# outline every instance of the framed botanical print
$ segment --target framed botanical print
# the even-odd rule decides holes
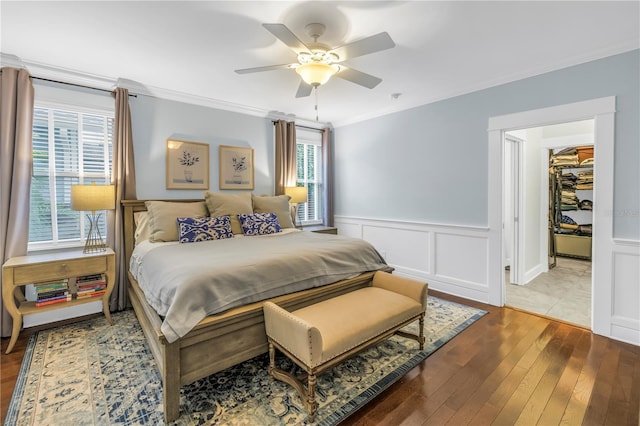
[[[209,144],[184,141],[171,139],[167,139],[166,158],[166,189],[209,189]]]
[[[245,147],[237,147],[221,145],[219,148],[219,189],[243,189],[254,190],[254,172],[253,149]]]

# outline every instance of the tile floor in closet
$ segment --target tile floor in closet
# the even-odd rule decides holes
[[[543,315],[586,327],[591,329],[591,289],[592,283],[591,262],[587,260],[576,259],[557,256],[557,266],[540,275],[524,286],[510,284],[506,285],[506,305],[516,308]],[[506,274],[508,284],[509,275],[507,270]]]

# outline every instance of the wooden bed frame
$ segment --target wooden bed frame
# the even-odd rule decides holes
[[[162,319],[146,301],[143,293],[133,276],[128,272],[128,295],[162,376],[164,401],[164,415],[167,423],[179,418],[180,406],[180,387],[244,361],[269,351],[262,308],[263,301],[232,309],[223,313],[207,317],[201,321],[185,336],[172,343],[168,343],[161,330]],[[273,298],[269,300],[290,311],[294,310],[370,285],[374,272],[369,272],[356,277],[324,286]],[[145,200],[123,200],[126,264],[121,266],[129,270],[129,261],[135,245],[134,235],[135,231],[134,213],[146,211]],[[194,202],[204,200],[160,200],[176,202]]]

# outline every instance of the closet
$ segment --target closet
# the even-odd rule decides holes
[[[550,151],[550,174],[549,178],[550,186],[550,229],[551,233],[550,244],[550,254],[554,261],[550,266],[555,266],[555,256],[564,256],[591,260],[592,246],[592,235],[593,181],[594,150],[592,146],[579,146]]]

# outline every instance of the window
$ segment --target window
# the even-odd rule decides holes
[[[301,204],[298,209],[297,223],[306,224],[313,224],[322,223],[323,212],[322,197],[323,190],[322,177],[322,151],[321,144],[322,142],[321,133],[298,128],[296,132],[297,136],[297,186],[306,187],[308,192],[308,199],[307,203]]]
[[[113,113],[81,107],[35,101],[33,131],[33,162],[30,200],[31,204],[29,223],[29,251],[76,246],[82,246],[88,230],[89,222],[84,213],[71,210],[71,184],[110,184],[112,161]],[[106,236],[106,216],[101,215],[99,225],[101,235]]]

